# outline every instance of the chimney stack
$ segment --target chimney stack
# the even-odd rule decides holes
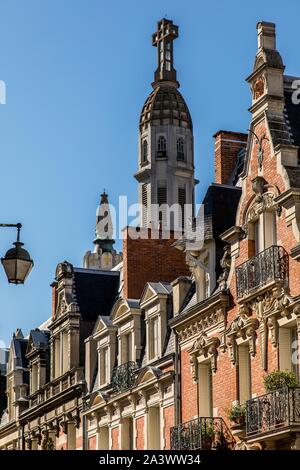
[[[220,130],[214,135],[215,141],[215,183],[222,184],[230,184],[232,175],[237,163],[237,156],[239,151],[246,148],[247,140],[247,134],[229,131]]]

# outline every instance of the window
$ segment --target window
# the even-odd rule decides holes
[[[177,160],[179,161],[183,161],[185,160],[184,143],[184,139],[181,137],[180,136],[177,140]]]
[[[121,429],[121,446],[122,450],[133,450],[134,445],[133,430],[133,421],[132,417],[127,417],[122,420]]]
[[[103,450],[109,450],[109,430],[108,426],[101,426],[99,427],[98,444],[98,449]]]
[[[100,366],[100,386],[107,384],[110,380],[109,373],[109,368],[108,353],[108,349],[107,347],[105,348],[101,348],[99,352]]]
[[[68,371],[69,367],[69,361],[68,363],[69,353],[69,347],[68,334],[67,332],[63,332],[62,335],[62,372],[63,374]]]
[[[60,370],[60,361],[61,357],[60,352],[60,338],[58,334],[57,338],[56,336],[53,343],[54,351],[54,355],[53,353],[54,361],[53,367],[54,371],[54,378],[55,378],[59,377],[61,373]]]
[[[167,189],[166,182],[164,181],[158,182],[157,193],[157,201],[159,213],[159,221],[161,222],[165,222],[166,216],[166,207],[161,207],[167,204]]]
[[[32,365],[31,372],[31,393],[33,393],[37,391],[38,387],[38,364],[36,363]]]
[[[276,232],[276,213],[273,211],[267,211],[261,214],[260,214],[258,219],[249,223],[248,240],[249,238],[249,257],[256,255],[266,249],[274,245],[276,245],[277,241]]]
[[[279,367],[282,371],[286,370],[295,372],[296,376],[299,378],[298,350],[298,336],[296,328],[280,327],[279,330]]]
[[[184,185],[178,188],[178,203],[181,209],[181,228],[184,228],[185,222],[185,214],[186,196],[186,190]]]
[[[249,399],[251,398],[251,364],[250,359],[249,344],[242,344],[238,346],[238,363],[239,385],[239,400],[241,404],[245,403]]]
[[[167,155],[166,150],[166,140],[164,136],[160,136],[158,139],[157,146],[157,158],[166,158]]]
[[[159,325],[158,318],[155,318],[149,321],[149,360],[151,360],[157,358],[159,354],[158,346],[159,338],[158,329]]]
[[[142,206],[143,204],[142,213],[142,222],[143,226],[147,226],[148,218],[148,186],[145,182],[142,186]]]
[[[144,140],[142,144],[142,163],[146,163],[148,160],[148,144],[147,140]]]
[[[200,362],[198,366],[198,384],[199,406],[199,417],[207,417],[212,416],[212,373],[211,366],[210,362]]]
[[[148,436],[147,449],[152,450],[159,450],[161,447],[161,436],[160,413],[160,408],[157,406],[149,407],[147,416],[148,420],[147,431]]]
[[[132,361],[132,334],[130,333],[126,334],[123,334],[121,340],[121,360],[120,364],[123,364]]]

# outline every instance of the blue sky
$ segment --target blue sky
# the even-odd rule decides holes
[[[286,65],[286,74],[300,74],[299,31],[300,3],[296,0],[289,0],[288,7],[276,0],[243,2],[235,0],[205,2],[197,0],[178,1],[112,0],[0,0],[0,79],[5,81],[7,89],[7,104],[0,106],[1,222],[23,222],[22,238],[35,261],[35,267],[24,286],[7,285],[3,270],[0,270],[0,339],[8,344],[11,333],[19,326],[26,333],[51,315],[51,297],[50,286],[58,262],[65,259],[80,267],[84,252],[92,247],[96,207],[100,193],[105,188],[109,193],[111,202],[116,204],[119,194],[127,194],[130,202],[137,200],[137,185],[132,176],[137,168],[137,139],[139,112],[148,94],[156,65],[156,53],[151,44],[151,35],[155,29],[157,20],[166,15],[180,26],[180,37],[175,43],[175,63],[182,92],[189,106],[194,122],[196,175],[200,180],[196,198],[199,203],[207,186],[213,179],[213,134],[219,129],[246,131],[249,121],[250,92],[244,78],[250,73],[256,49],[256,24],[258,20],[274,21],[277,25],[277,44]],[[1,229],[1,256],[15,239],[15,231]]]

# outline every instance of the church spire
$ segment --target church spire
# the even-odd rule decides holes
[[[115,242],[113,238],[113,227],[110,206],[108,199],[108,195],[104,190],[101,195],[100,202],[97,208],[96,215],[96,225],[95,234],[96,236],[93,242],[95,247],[93,252],[87,251],[84,257],[84,263],[83,261],[84,268],[107,270],[111,269],[122,261],[122,254],[115,251],[113,247]]]
[[[174,86],[179,87],[176,76],[176,71],[174,67],[173,52],[173,42],[178,36],[178,26],[174,25],[173,21],[163,18],[157,24],[157,30],[152,36],[152,45],[157,48],[158,67],[154,75],[154,80],[153,87],[156,87],[159,82],[165,81],[172,82]]]

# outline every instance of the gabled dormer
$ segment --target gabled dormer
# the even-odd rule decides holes
[[[25,339],[20,329],[17,329],[13,336],[9,350],[7,373],[7,383],[6,390],[7,394],[8,416],[8,420],[11,421],[17,419],[19,415],[28,405],[28,361],[26,357],[27,339]]]
[[[27,344],[26,355],[28,360],[29,374],[29,395],[33,394],[46,384],[50,378],[50,346],[49,342],[50,334],[49,330],[41,330],[37,328],[35,330],[31,330]]]
[[[89,391],[93,387],[98,390],[110,384],[111,382],[112,373],[116,360],[117,327],[117,326],[113,324],[108,316],[99,316],[92,334],[85,342],[86,350],[86,378]]]
[[[114,305],[111,314],[111,320],[117,327],[118,349],[118,355],[117,362],[118,366],[128,363],[134,362],[135,363],[140,363],[142,350],[141,333],[141,312],[138,300],[119,298]]]
[[[155,283],[149,282],[146,285],[140,301],[140,306],[144,314],[146,329],[146,362],[148,363],[159,359],[163,356],[167,335],[168,322],[170,311],[170,300],[172,289],[170,284],[161,282]]]

